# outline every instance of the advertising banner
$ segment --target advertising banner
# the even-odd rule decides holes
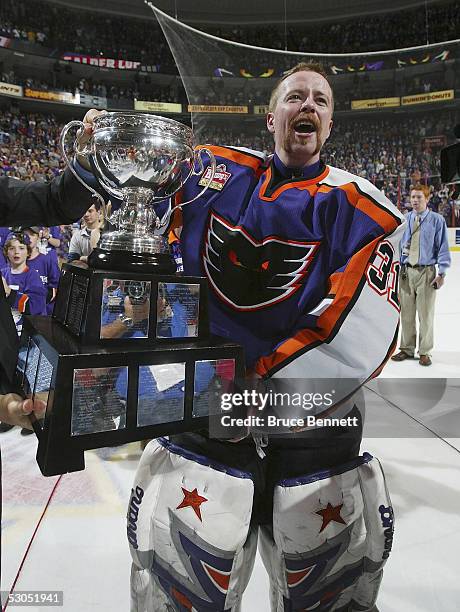
[[[375,99],[355,100],[351,101],[351,109],[354,110],[373,109],[391,107],[396,107],[400,106],[400,97],[392,97],[390,98],[379,98]]]
[[[170,103],[149,101],[135,100],[134,103],[134,110],[153,112],[178,113],[182,113],[182,105],[177,103]]]
[[[137,70],[141,67],[141,62],[122,59],[115,59],[71,53],[64,53],[61,57],[62,60],[71,61],[82,64],[96,66],[102,68],[109,68],[123,70]]]
[[[450,100],[454,99],[454,90],[442,90],[444,91],[433,92],[415,95],[407,96],[402,97],[401,101],[403,106],[406,105],[420,104],[424,103],[441,102]]]
[[[0,94],[2,94],[21,97],[23,96],[23,89],[22,87],[17,85],[4,82],[0,82]]]
[[[38,90],[29,88],[25,88],[24,93],[25,97],[57,102],[61,102],[71,104],[78,104],[78,102],[75,98],[74,95],[69,92],[65,92],[44,90]]]
[[[188,112],[203,113],[224,113],[247,114],[248,112],[248,106],[225,106],[203,105],[188,105]]]

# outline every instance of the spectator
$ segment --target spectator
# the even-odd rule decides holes
[[[69,250],[70,243],[73,233],[74,229],[80,229],[77,227],[74,228],[72,225],[60,225],[61,239],[60,246],[56,249],[58,258],[58,263],[60,267],[64,261],[67,261],[67,257]]]
[[[1,272],[6,284],[5,289],[8,301],[12,310],[14,320],[19,335],[22,329],[23,314],[46,314],[46,292],[38,272],[27,265],[27,258],[31,255],[30,237],[22,232],[10,233],[5,242],[3,250],[7,263]]]
[[[431,357],[434,342],[433,334],[436,291],[443,286],[446,273],[451,261],[449,250],[446,224],[442,216],[427,209],[430,193],[428,187],[418,184],[411,189],[412,212],[407,217],[408,222],[401,243],[401,266],[399,298],[401,309],[401,334],[400,351],[392,356],[392,360],[400,362],[414,357],[417,342],[416,325],[416,314],[418,314],[419,324],[418,345],[420,366],[430,366],[432,362]]]
[[[3,0],[0,11],[0,35],[25,41],[31,45],[38,44],[56,48],[63,52],[72,52],[117,59],[130,59],[170,74],[175,72],[175,64],[162,32],[155,22],[122,16],[108,15],[60,6],[56,7],[46,2],[18,0]],[[374,15],[371,20],[367,15],[322,23],[300,23],[289,26],[285,33],[282,24],[252,26],[234,25],[214,27],[202,26],[208,32],[228,40],[277,49],[283,49],[286,41],[289,50],[310,52],[318,49],[325,53],[348,53],[418,46],[422,43],[420,34],[426,32],[426,19],[429,23],[430,43],[456,39],[460,38],[460,8],[458,2],[430,4],[426,12],[416,8]],[[247,56],[237,57],[236,68],[224,60],[225,68],[228,64],[238,73],[242,65],[249,64]],[[419,86],[430,88],[431,79]],[[257,75],[257,65],[252,71]],[[269,65],[274,63],[272,54]]]
[[[60,245],[62,236],[61,235],[60,226],[53,226],[49,228],[42,228],[41,232],[40,237],[43,243],[44,251],[49,252],[52,250],[54,250],[56,254],[56,250]]]
[[[1,228],[0,229],[0,269],[1,269],[6,266],[7,262],[3,252],[3,248],[6,237],[10,234],[11,230],[11,228],[3,227]]]
[[[99,240],[100,234],[100,229],[102,224],[101,207],[99,200],[95,200],[82,218],[84,225],[81,230],[76,230],[73,234],[69,245],[68,262],[78,261],[87,263],[88,257]]]
[[[56,253],[53,248],[49,253],[44,254],[39,251],[38,245],[41,229],[35,225],[24,230],[25,234],[29,236],[31,251],[27,261],[29,268],[35,270],[39,275],[46,293],[46,314],[51,315],[54,307],[54,301],[56,296],[60,273]]]

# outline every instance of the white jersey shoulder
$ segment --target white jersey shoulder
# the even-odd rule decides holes
[[[264,161],[268,158],[268,154],[265,153],[260,151],[249,149],[251,148],[243,147],[239,147],[224,145],[220,145],[227,149],[229,149],[240,152],[248,154],[258,158]]]
[[[378,189],[375,185],[368,180],[342,169],[337,168],[332,166],[328,166],[329,172],[325,178],[319,183],[334,187],[339,187],[348,183],[354,183],[361,192],[389,210],[402,220],[404,219],[403,215],[391,201],[386,197],[382,191]]]

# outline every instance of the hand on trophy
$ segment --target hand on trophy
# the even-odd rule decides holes
[[[94,119],[97,117],[107,113],[107,111],[103,110],[90,109],[85,115],[83,121],[85,128],[80,130],[77,136],[77,144],[79,150],[83,150],[90,139],[92,135],[94,126]],[[86,156],[77,154],[76,157],[81,166],[83,166],[86,170],[91,171],[91,168],[88,161]]]
[[[0,395],[0,417],[1,421],[12,425],[16,425],[31,430],[32,426],[28,414],[29,416],[33,411],[37,419],[43,418],[46,408],[45,402],[41,400],[24,399],[20,396],[14,393],[9,393],[5,395]]]

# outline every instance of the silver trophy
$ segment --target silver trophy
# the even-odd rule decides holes
[[[206,173],[206,185],[192,200],[180,203],[179,209],[202,196],[213,180],[216,169],[215,159],[211,151],[205,148],[194,148],[192,129],[171,119],[153,115],[118,112],[108,112],[95,117],[93,134],[85,147],[80,149],[76,140],[74,144],[75,153],[86,157],[98,182],[109,195],[122,201],[122,205],[108,220],[117,226],[118,230],[103,234],[98,246],[91,255],[88,262],[91,267],[109,269],[148,269],[160,273],[172,273],[175,268],[166,237],[160,235],[161,230],[168,222],[172,212],[171,197],[180,190],[191,176],[203,174],[204,168],[202,155],[208,156],[211,171]],[[65,151],[65,142],[69,130],[75,127],[84,128],[83,121],[72,121],[65,126],[61,133],[60,144],[65,161],[77,179],[96,196],[102,200],[101,196],[77,174]]]

